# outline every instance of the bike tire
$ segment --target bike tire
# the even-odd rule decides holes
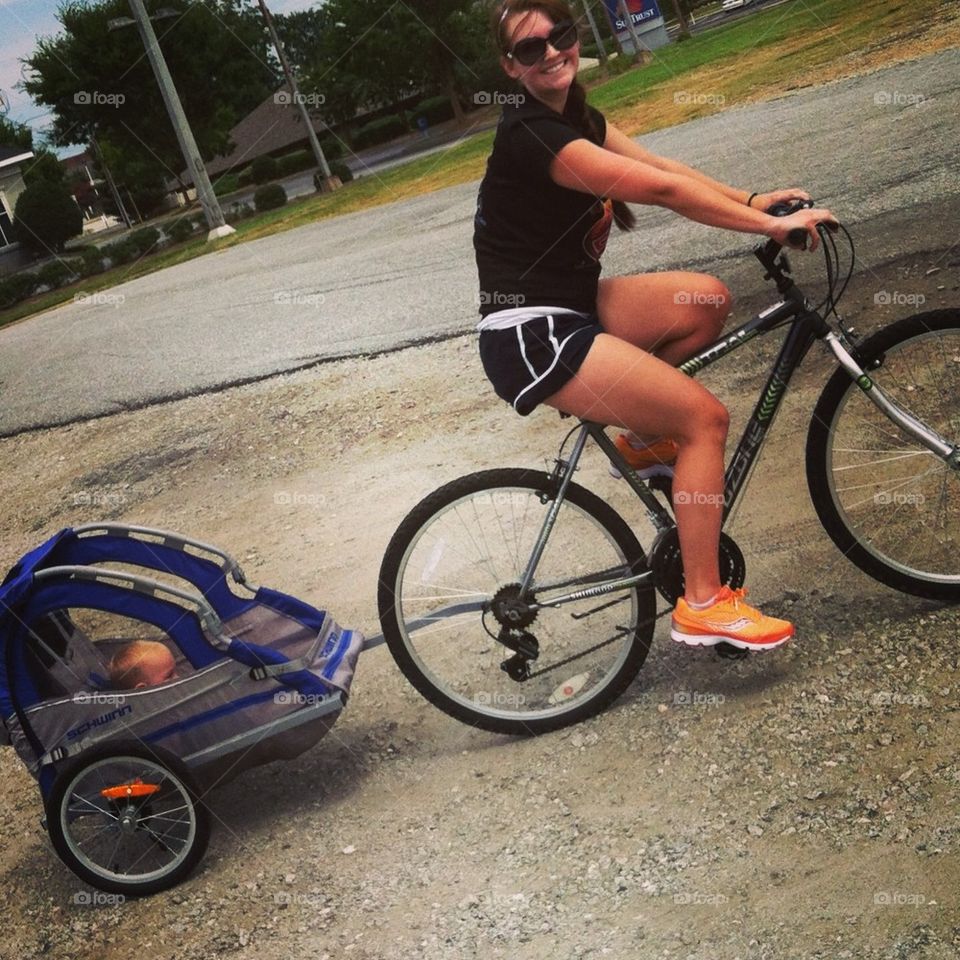
[[[75,874],[99,890],[128,897],[145,897],[177,885],[195,869],[207,847],[210,831],[209,816],[192,775],[181,760],[165,750],[133,741],[106,742],[81,753],[55,780],[46,805],[47,828],[56,853]],[[109,801],[102,791],[136,783],[146,796]]]
[[[826,384],[813,413],[807,439],[806,466],[809,490],[818,516],[831,539],[854,564],[881,583],[908,594],[949,603],[960,602],[960,473],[898,428],[871,402],[844,370],[837,371]],[[860,364],[887,395],[950,442],[960,441],[960,309],[934,311],[905,318],[875,333],[856,349]]]
[[[404,675],[427,700],[463,723],[497,733],[535,736],[594,716],[615,700],[637,675],[647,655],[654,628],[657,601],[652,587],[634,586],[619,592],[541,610],[525,628],[539,644],[533,679],[515,680],[501,669],[501,660],[513,653],[484,628],[501,629],[491,609],[494,599],[518,584],[557,483],[546,473],[532,470],[504,468],[478,472],[446,484],[420,502],[401,523],[390,542],[381,567],[378,594],[380,622],[389,649]],[[571,482],[537,570],[532,592],[542,600],[598,582],[598,574],[623,576],[647,570],[646,555],[629,527],[611,507],[583,487]]]

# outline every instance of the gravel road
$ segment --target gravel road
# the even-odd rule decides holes
[[[5,398],[0,413],[0,437],[33,426],[68,422],[308,366],[320,359],[382,350],[464,332],[474,324],[476,292],[470,229],[477,185],[467,184],[408,201],[311,225],[188,262],[0,330],[0,380]],[[960,164],[960,52],[953,50],[863,76],[804,90],[777,100],[734,109],[643,138],[653,150],[679,158],[726,181],[754,189],[802,185],[854,225],[937,198],[958,195],[956,170]],[[695,262],[712,269],[746,248],[742,237],[709,230],[655,208],[641,210],[636,234],[612,244],[605,258],[606,270],[617,273]],[[893,235],[876,252],[887,257],[900,249]]]
[[[117,904],[97,898],[59,863],[42,828],[38,792],[10,750],[0,751],[0,874],[7,896],[0,957],[120,960],[136,952],[165,960],[329,958],[459,960],[476,957],[726,960],[952,960],[960,947],[960,883],[958,614],[890,592],[861,576],[829,544],[809,505],[800,466],[808,414],[829,367],[816,350],[800,373],[730,531],[746,553],[752,597],[797,622],[800,638],[780,652],[734,664],[674,645],[661,625],[640,678],[608,712],[577,727],[535,740],[515,740],[471,730],[430,707],[403,680],[383,647],[363,655],[349,706],[330,736],[297,760],[254,770],[209,796],[216,829],[205,861],[184,885],[147,900]],[[446,479],[491,465],[545,465],[565,430],[546,410],[524,420],[510,415],[483,382],[472,336],[370,358],[344,360],[250,385],[0,441],[0,553],[5,565],[59,527],[105,517],[186,531],[236,552],[254,579],[328,606],[341,621],[375,633],[376,572],[389,536],[414,502]],[[931,309],[958,303],[957,250],[928,243],[928,224],[960,215],[957,202],[916,207],[910,220],[876,219],[911,251],[887,262],[864,240],[865,266],[851,285],[845,312],[864,331],[910,311],[876,304],[878,291],[901,292]],[[747,348],[759,359],[707,378],[742,424],[776,345],[765,341]],[[637,508],[591,456],[580,478],[638,524]],[[771,300],[748,286],[735,310],[742,319]]]

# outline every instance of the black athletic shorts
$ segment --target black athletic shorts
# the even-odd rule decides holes
[[[594,339],[603,329],[596,315],[561,314],[534,318],[513,327],[500,330],[485,330],[480,333],[479,348],[484,369],[498,396],[512,405],[519,414],[527,416],[542,402],[556,392],[575,375],[590,349]]]

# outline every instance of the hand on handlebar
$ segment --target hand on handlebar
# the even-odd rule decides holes
[[[769,211],[769,208],[777,204],[788,204],[793,205],[798,201],[806,201],[811,202],[811,196],[805,191],[798,188],[789,188],[758,194],[752,199],[751,207],[763,211]]]
[[[782,246],[787,246],[797,249],[806,249],[809,237],[809,249],[814,252],[819,244],[819,236],[817,232],[817,226],[822,223],[828,228],[835,230],[839,225],[834,215],[827,209],[804,207],[791,213],[786,213],[789,208],[786,204],[778,204],[767,211],[778,218],[767,232],[768,236]]]

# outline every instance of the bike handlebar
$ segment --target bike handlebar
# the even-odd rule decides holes
[[[788,216],[803,209],[813,208],[814,204],[813,200],[799,200],[792,202],[778,202],[768,208],[767,213],[773,216],[780,217]],[[800,249],[806,249],[807,231],[802,228],[796,228],[788,233],[787,239],[789,244]]]

